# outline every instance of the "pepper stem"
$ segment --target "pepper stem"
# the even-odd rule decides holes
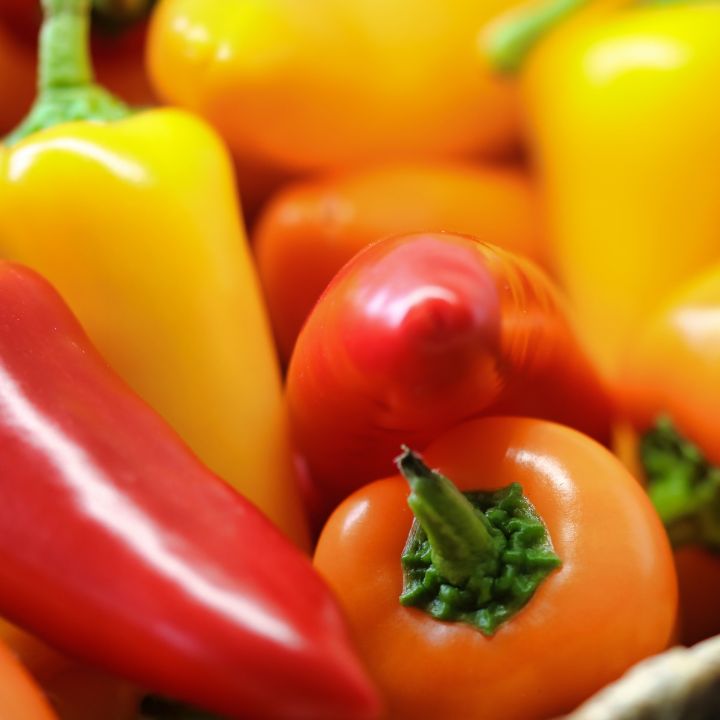
[[[92,121],[109,121],[121,119],[129,114],[128,107],[94,82],[89,47],[89,40],[91,0],[42,0],[44,18],[40,33],[39,50],[38,95],[34,105],[27,117],[13,133],[6,138],[6,144],[13,144],[40,130],[67,122],[87,120]]]
[[[549,0],[536,5],[520,9],[502,17],[487,30],[484,37],[484,49],[491,66],[499,73],[514,74],[521,68],[527,56],[543,36],[583,6],[587,4],[589,0]]]
[[[440,575],[457,586],[466,582],[477,568],[479,561],[497,558],[498,551],[491,535],[490,525],[482,513],[478,513],[470,502],[455,486],[452,482],[439,473],[429,469],[419,456],[404,446],[403,453],[395,462],[412,489],[408,503],[430,543],[432,562]]]

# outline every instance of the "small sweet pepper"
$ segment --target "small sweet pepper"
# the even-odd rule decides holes
[[[575,307],[584,339],[609,379],[614,376],[620,356],[633,339],[636,331],[672,289],[720,256],[720,186],[715,169],[720,165],[720,103],[711,89],[720,73],[720,5],[711,2],[684,3],[585,2],[581,0],[554,0],[536,5],[510,22],[490,45],[497,63],[504,67],[518,66],[518,57],[511,50],[526,52],[518,74],[531,142],[547,209],[548,233],[558,276]],[[548,28],[560,15],[580,5],[588,6],[567,21]]]
[[[518,141],[519,125],[513,90],[473,62],[476,28],[486,20],[512,4],[512,0],[454,0],[448,3],[437,0],[314,0],[311,4],[281,0],[161,0],[152,18],[148,49],[149,67],[158,94],[167,101],[198,113],[218,129],[238,158],[280,170],[301,172],[389,160],[456,158],[505,153]]]
[[[610,407],[605,391],[578,345],[561,300],[549,278],[531,262],[469,236],[446,233],[420,233],[396,236],[377,242],[358,254],[335,276],[303,327],[289,366],[286,389],[297,446],[307,462],[319,505],[325,512],[362,484],[387,475],[401,442],[421,451],[435,436],[463,420],[488,414],[519,414],[561,421],[605,441],[608,437]]]
[[[543,720],[563,715],[638,661],[667,647],[675,621],[677,591],[669,543],[653,508],[637,482],[610,452],[574,430],[547,422],[520,418],[485,418],[457,426],[430,445],[424,455],[433,473],[405,453],[400,463],[404,476],[377,481],[359,490],[336,510],[322,532],[313,561],[340,599],[369,668],[387,701],[387,720],[432,720],[439,718],[470,720]]]
[[[511,167],[482,166],[465,163],[388,163],[377,166],[330,174],[325,177],[296,182],[278,194],[267,206],[257,222],[252,241],[277,343],[283,361],[287,363],[298,334],[311,309],[336,272],[356,253],[370,243],[390,235],[418,231],[445,231],[467,233],[540,262],[545,260],[535,190],[525,172]]]
[[[348,642],[344,622],[334,600],[306,558],[256,508],[200,463],[174,431],[114,374],[90,343],[68,306],[45,280],[26,268],[0,262],[0,456],[4,465],[0,480],[0,614],[69,655],[125,677],[141,686],[231,717],[276,720],[295,718],[368,720],[377,714],[377,699]]]
[[[90,0],[44,0],[46,16],[41,39],[39,97],[29,116],[0,149],[0,256],[21,261],[42,272],[58,288],[112,367],[175,428],[209,466],[248,497],[299,544],[306,541],[305,523],[297,499],[278,365],[254,267],[240,217],[230,160],[220,140],[206,124],[188,113],[168,108],[134,113],[94,82],[86,47]]]

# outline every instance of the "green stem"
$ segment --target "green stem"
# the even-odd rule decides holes
[[[588,0],[547,0],[549,1],[515,11],[492,26],[485,36],[485,53],[491,65],[497,72],[511,74],[518,72],[528,55],[538,42],[551,30],[588,3]]]
[[[14,132],[6,139],[6,143],[11,145],[41,130],[67,122],[78,121],[111,121],[121,119],[129,114],[128,108],[108,92],[94,83],[89,48],[89,26],[90,0],[43,0],[44,18],[40,34],[39,50],[38,97],[28,116]]]
[[[492,635],[502,623],[506,622],[530,600],[539,584],[561,564],[555,554],[546,528],[517,482],[496,491],[461,493],[450,480],[427,467],[417,455],[403,447],[403,453],[396,462],[412,489],[408,502],[416,516],[400,560],[403,570],[403,590],[398,601],[403,605],[419,608],[438,620],[467,623],[486,635]]]
[[[439,573],[453,584],[459,585],[464,583],[471,577],[479,562],[497,558],[498,552],[492,537],[489,524],[484,515],[478,513],[468,499],[444,476],[429,469],[420,457],[407,448],[403,448],[403,453],[397,460],[398,467],[410,485],[411,491],[408,503],[429,541],[432,549],[432,562]]]

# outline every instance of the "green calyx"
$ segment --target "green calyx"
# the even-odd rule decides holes
[[[63,123],[77,121],[112,121],[121,119],[130,114],[129,109],[120,101],[94,82],[89,52],[89,26],[90,0],[43,0],[44,19],[40,34],[39,51],[38,96],[29,114],[19,127],[6,138],[5,143],[11,145],[36,132]]]
[[[411,529],[402,557],[403,591],[400,597],[401,604],[420,608],[438,620],[465,622],[489,637],[529,601],[541,583],[562,562],[553,551],[547,529],[517,482],[494,492],[461,493],[445,476],[428,468],[416,454],[406,448],[396,463],[412,489],[408,502],[416,518]]]
[[[673,546],[699,545],[720,553],[720,469],[709,462],[698,448],[679,433],[669,418],[661,417],[656,422],[655,426],[643,435],[640,442],[640,458],[647,479],[648,493],[665,526]]]
[[[587,4],[588,0],[548,0],[519,9],[495,23],[489,28],[484,37],[484,51],[492,68],[499,73],[513,74],[518,72],[537,43],[555,27],[560,24],[582,7]]]

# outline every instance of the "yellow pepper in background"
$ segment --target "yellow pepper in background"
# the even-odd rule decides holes
[[[196,112],[215,126],[241,162],[285,172],[340,168],[359,163],[497,155],[514,149],[520,137],[515,91],[474,62],[476,29],[491,17],[513,4],[513,0],[266,0],[161,0],[152,18],[148,45],[149,70],[157,92],[163,99]]]
[[[590,351],[610,381],[615,377],[618,357],[632,340],[636,329],[673,288],[709,262],[720,258],[720,96],[716,91],[720,70],[720,5],[709,2],[665,6],[641,5],[618,8],[611,4],[590,6],[567,23],[553,28],[530,49],[520,68],[520,81],[533,155],[542,183],[549,227],[547,233],[558,275],[576,309],[581,331]],[[583,0],[564,0],[530,9],[515,29],[521,33],[532,27],[533,20],[552,25],[553,14],[571,10]],[[500,64],[512,69],[518,59],[498,51],[504,36],[497,34],[490,46]]]
[[[132,114],[93,82],[87,51],[88,0],[44,0],[46,16],[41,38],[40,95],[31,116],[0,151],[0,254],[35,268],[55,285],[80,319],[97,348],[132,388],[166,418],[205,463],[249,498],[295,541],[305,546],[307,539],[287,434],[280,376],[269,328],[238,208],[230,160],[220,140],[204,122],[179,110],[165,109]]]

